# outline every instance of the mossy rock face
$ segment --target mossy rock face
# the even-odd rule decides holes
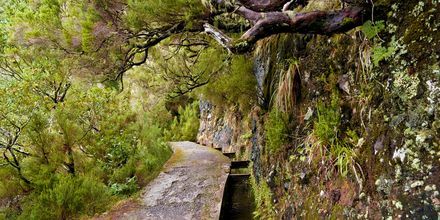
[[[440,111],[440,63],[440,36],[438,32],[440,17],[438,1],[410,1],[383,0],[375,2],[375,6],[390,8],[384,21],[371,22],[374,33],[367,36],[361,28],[343,34],[331,36],[310,36],[283,34],[265,39],[257,43],[254,55],[254,68],[259,88],[260,104],[267,113],[258,116],[264,123],[251,134],[266,134],[258,149],[260,157],[255,157],[255,164],[259,164],[258,181],[265,181],[269,188],[272,201],[261,209],[268,212],[260,215],[276,213],[287,218],[315,217],[332,218],[435,218],[440,211],[439,195],[440,181]],[[267,143],[270,124],[269,113],[275,108],[274,99],[277,94],[277,87],[283,73],[293,63],[298,66],[301,80],[301,100],[285,119],[286,133],[280,146],[271,146],[272,140]],[[339,114],[327,114],[329,118],[337,115],[341,118],[326,131],[332,133],[331,140],[322,141],[323,113],[332,109]],[[331,105],[335,93],[339,98],[335,105]],[[344,190],[348,184],[354,191]],[[305,9],[314,10],[311,4]],[[339,169],[344,166],[348,167],[346,171]],[[379,28],[379,23],[385,27]]]

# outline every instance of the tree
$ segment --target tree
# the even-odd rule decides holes
[[[30,46],[48,47],[60,51],[67,59],[74,60],[76,74],[106,76],[107,80],[121,80],[124,73],[132,68],[146,63],[149,58],[150,49],[159,44],[169,47],[182,48],[193,51],[202,50],[212,46],[211,41],[206,38],[207,34],[231,53],[245,53],[251,51],[255,43],[262,38],[281,33],[321,34],[328,35],[345,32],[361,24],[371,18],[370,14],[372,7],[370,0],[343,1],[349,3],[344,9],[329,11],[309,11],[300,9],[308,2],[295,0],[239,0],[235,1],[225,0],[165,0],[161,1],[151,0],[142,1],[134,0],[66,1],[45,0],[38,3],[33,3],[23,9],[23,13],[17,13],[12,18],[21,28],[16,31],[14,40],[17,44],[27,38],[25,45],[21,42],[21,46]],[[202,85],[207,81],[200,81]],[[189,87],[198,87],[193,85]]]
[[[289,9],[295,4],[295,1],[283,1],[279,0],[267,1],[250,0],[238,1],[238,4],[233,4],[229,2],[220,0],[216,2],[216,10],[236,13],[248,20],[252,25],[236,42],[208,23],[204,23],[205,32],[214,37],[218,42],[231,51],[237,53],[241,53],[249,51],[254,43],[261,39],[275,34],[284,33],[321,34],[328,35],[344,32],[360,25],[367,19],[367,13],[371,7],[364,3],[335,11],[316,11],[301,13],[297,13]],[[284,4],[281,10],[281,4]]]
[[[148,49],[166,38],[186,32],[203,33],[209,34],[219,43],[233,53],[244,53],[250,51],[255,42],[261,39],[275,34],[286,33],[321,34],[328,35],[345,32],[361,24],[370,18],[369,13],[372,6],[372,2],[362,2],[350,1],[351,6],[335,11],[316,11],[296,13],[293,9],[306,3],[301,1],[275,0],[262,1],[254,0],[229,1],[225,0],[213,0],[208,2],[186,1],[180,1],[176,4],[172,1],[163,1],[153,4],[150,0],[142,4],[134,1],[128,2],[128,9],[132,10],[136,19],[142,18],[139,14],[151,13],[151,17],[145,16],[145,21],[137,21],[138,31],[132,38],[147,37],[147,43],[138,45],[134,51],[142,51],[143,55],[139,62],[126,62],[127,66],[138,65],[146,60]],[[244,18],[250,24],[248,30],[244,32],[239,39],[234,40],[225,33],[233,33],[238,31],[234,28],[221,30],[215,27],[214,22],[217,26],[226,27],[218,17],[225,14],[232,15],[237,14]],[[147,24],[151,20],[154,26]],[[140,12],[138,8],[147,9]],[[150,28],[157,26],[160,28]]]
[[[94,125],[95,119],[86,117],[93,108],[83,109],[83,104],[97,101],[92,99],[82,100],[76,97],[64,104],[71,88],[71,77],[80,78],[84,76],[107,76],[105,82],[122,79],[123,74],[133,67],[149,63],[149,58],[157,59],[154,66],[164,79],[174,84],[173,95],[183,95],[209,82],[216,74],[231,71],[230,65],[235,57],[230,53],[245,53],[251,51],[255,43],[262,38],[281,33],[323,34],[328,35],[344,32],[357,26],[368,20],[372,2],[351,1],[348,7],[333,11],[298,11],[307,3],[303,1],[273,0],[240,0],[236,1],[220,0],[159,0],[84,1],[48,0],[38,1],[18,0],[8,2],[11,6],[1,5],[0,30],[3,35],[1,39],[0,73],[10,81],[19,84],[33,96],[19,101],[20,96],[15,97],[14,103],[30,103],[13,109],[4,109],[2,119],[9,127],[2,126],[4,160],[14,167],[25,182],[27,182],[21,172],[20,158],[15,154],[25,157],[31,154],[38,155],[47,162],[48,151],[42,146],[34,145],[28,140],[30,151],[23,151],[19,136],[34,116],[33,100],[44,99],[45,108],[39,107],[39,116],[54,119],[52,124],[41,123],[41,129],[33,134],[42,137],[46,129],[58,131],[59,135],[50,137],[60,140],[61,152],[66,156],[60,161],[69,173],[75,174],[75,153],[80,149],[87,155],[84,138],[99,129]],[[25,106],[28,118],[10,118],[10,113]],[[3,100],[11,100],[15,87],[4,85]],[[220,50],[218,45],[227,49],[228,53]],[[67,112],[73,117],[66,116]]]
[[[35,106],[33,98],[26,94],[17,92],[24,88],[17,84],[11,83],[9,86],[3,85],[0,88],[0,101],[2,104],[0,107],[0,149],[1,157],[0,162],[2,166],[7,165],[11,167],[15,170],[18,177],[27,185],[31,183],[29,179],[24,176],[23,172],[22,159],[25,157],[30,156],[30,152],[26,148],[26,143],[23,143],[23,133],[25,128],[29,123],[31,119],[30,115],[32,115],[36,106]],[[16,95],[12,96],[6,91],[8,88],[10,92],[16,93]]]

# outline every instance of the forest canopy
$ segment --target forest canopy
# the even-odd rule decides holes
[[[271,35],[282,33],[322,34],[329,35],[346,31],[360,25],[370,18],[372,3],[361,1],[353,1],[343,9],[337,10],[309,11],[304,1],[271,0],[263,4],[258,1],[238,1],[216,0],[206,1],[192,0],[138,1],[134,0],[122,1],[11,1],[3,3],[3,32],[8,32],[9,39],[2,39],[15,47],[21,46],[35,50],[50,49],[54,56],[62,56],[70,65],[71,71],[78,75],[95,75],[105,76],[110,80],[120,80],[123,74],[132,67],[146,63],[152,52],[151,48],[159,44],[171,49],[176,53],[184,53],[191,58],[197,57],[207,48],[225,47],[229,52],[240,53],[250,52],[256,41]]]

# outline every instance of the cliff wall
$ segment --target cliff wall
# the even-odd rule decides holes
[[[383,18],[366,23],[361,27],[346,34],[331,36],[317,36],[286,34],[271,37],[260,41],[253,55],[254,74],[257,80],[256,102],[250,111],[242,112],[235,106],[214,106],[207,100],[200,102],[201,124],[198,137],[199,142],[209,146],[222,147],[224,151],[237,152],[241,157],[252,160],[253,184],[258,209],[255,216],[263,219],[272,218],[278,219],[343,217],[377,219],[384,217],[400,218],[437,219],[440,212],[439,184],[440,180],[440,33],[440,2],[433,0],[419,1],[375,1],[375,7],[387,6],[389,10]],[[310,1],[306,9],[333,7],[334,1]]]

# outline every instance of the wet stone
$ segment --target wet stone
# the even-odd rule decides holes
[[[163,219],[167,220],[182,219],[219,219],[220,215],[223,193],[227,178],[230,165],[230,160],[220,152],[212,148],[206,147],[190,142],[172,142],[170,144],[174,151],[174,154],[166,164],[163,170],[142,192],[135,208],[129,210],[119,209],[113,210],[96,219]]]

